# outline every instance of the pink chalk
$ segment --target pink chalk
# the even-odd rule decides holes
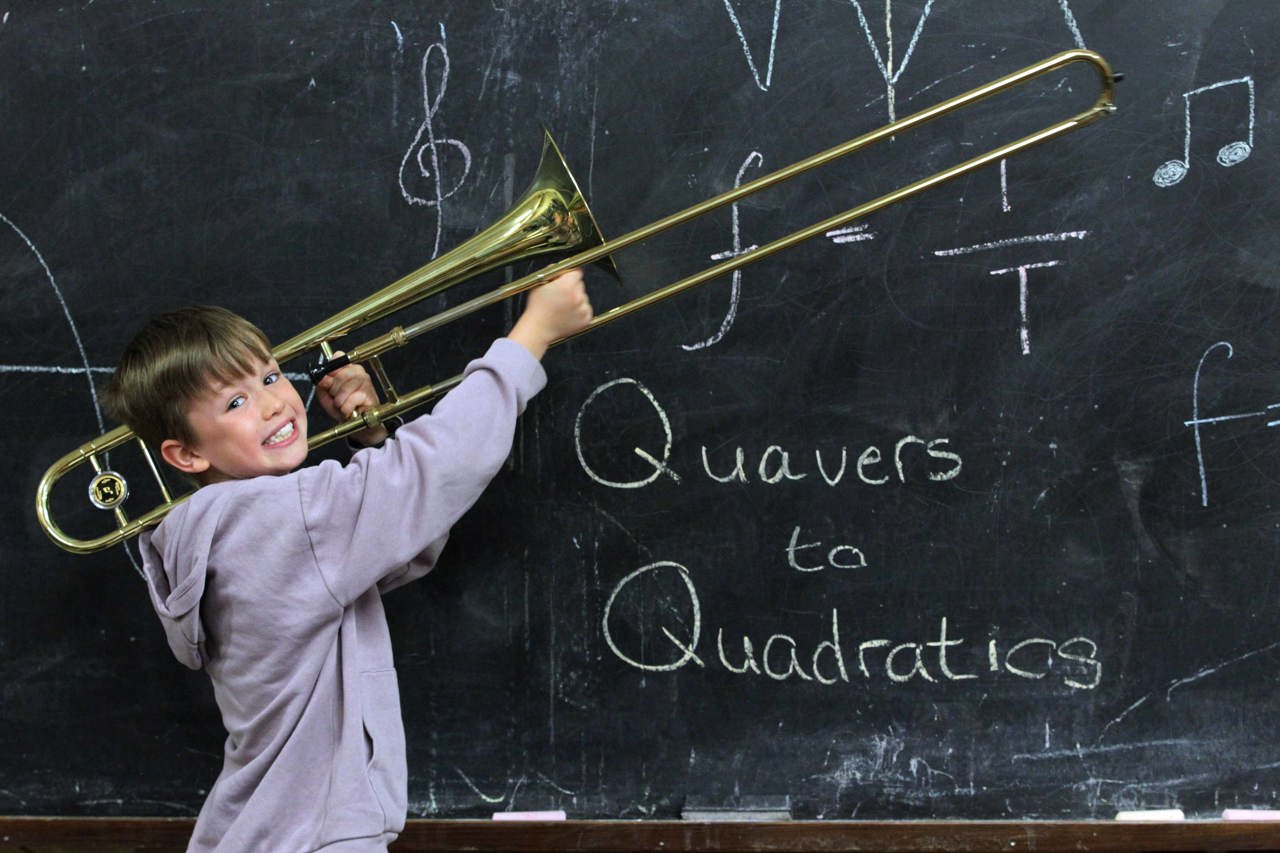
[[[562,810],[555,810],[551,811],[522,811],[498,812],[493,814],[492,819],[496,821],[545,821],[566,820],[566,812]]]
[[[1262,809],[1240,809],[1231,808],[1223,810],[1223,820],[1264,821],[1280,821],[1280,810]]]

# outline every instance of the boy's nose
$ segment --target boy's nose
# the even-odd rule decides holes
[[[271,390],[265,390],[262,396],[262,416],[264,420],[269,419],[277,415],[285,406],[285,402],[282,396]]]

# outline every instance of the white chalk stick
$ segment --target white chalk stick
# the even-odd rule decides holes
[[[522,811],[498,812],[493,814],[492,819],[496,821],[545,821],[566,820],[566,812],[562,810],[553,810],[549,811]]]
[[[1117,812],[1115,819],[1121,821],[1176,821],[1185,819],[1184,812],[1180,809],[1155,809],[1151,810],[1129,810]]]
[[[1247,809],[1229,808],[1224,810],[1222,816],[1224,820],[1265,821],[1280,821],[1280,810],[1270,809]]]

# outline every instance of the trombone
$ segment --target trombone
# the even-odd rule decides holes
[[[1085,49],[1064,51],[612,239],[604,239],[582,195],[549,134],[545,134],[542,161],[528,190],[502,219],[443,256],[272,350],[280,363],[318,347],[322,360],[311,373],[317,379],[330,369],[349,362],[367,363],[386,401],[309,438],[309,448],[315,448],[423,405],[459,384],[461,374],[402,394],[395,390],[381,364],[380,356],[427,332],[542,284],[569,269],[594,263],[616,274],[612,258],[617,252],[667,230],[889,138],[1070,65],[1081,62],[1095,69],[1101,89],[1092,107],[1070,117],[690,275],[596,315],[585,328],[555,344],[586,333],[649,306],[1019,152],[1089,125],[1114,111],[1114,86],[1120,79],[1101,55]],[[80,446],[53,464],[42,478],[36,494],[37,517],[52,541],[69,552],[86,554],[117,544],[156,524],[187,495],[172,497],[149,449],[123,425]],[[493,267],[540,254],[577,249],[572,255],[411,325],[396,327],[334,358],[333,342],[355,330]],[[114,513],[117,529],[89,540],[67,535],[53,519],[49,503],[54,484],[73,469],[89,463],[95,472],[89,487],[91,503]],[[122,476],[103,467],[107,452],[137,440],[164,499],[159,505],[130,519],[123,510],[129,487]]]

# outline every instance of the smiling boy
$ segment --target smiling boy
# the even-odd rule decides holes
[[[272,358],[266,337],[250,323],[222,309],[190,308],[156,318],[131,342],[108,388],[108,407],[171,465],[204,485],[140,540],[147,586],[174,655],[186,666],[208,672],[226,732],[222,769],[200,812],[188,850],[265,851],[383,851],[404,826],[408,778],[397,680],[381,594],[432,569],[452,526],[476,500],[509,453],[517,416],[546,382],[540,361],[550,343],[579,331],[593,316],[579,270],[573,270],[530,292],[525,310],[509,334],[467,367],[462,381],[428,413],[406,423],[389,439],[381,426],[355,433],[356,443],[369,444],[344,465],[331,461],[300,469],[307,452],[307,417],[302,400]],[[319,400],[332,417],[345,418],[377,401],[364,369],[351,365],[329,375],[317,385]]]

